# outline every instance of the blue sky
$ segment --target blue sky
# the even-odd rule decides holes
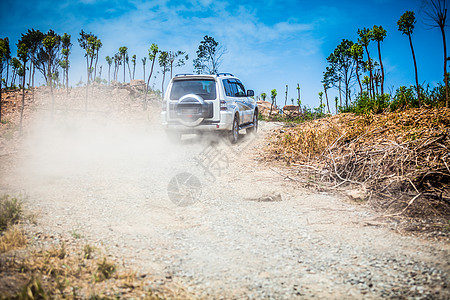
[[[76,40],[81,30],[94,33],[102,40],[99,63],[103,65],[103,77],[107,77],[107,65],[104,58],[115,54],[120,46],[128,46],[130,56],[137,54],[136,78],[142,77],[141,57],[147,55],[150,44],[156,42],[161,50],[186,51],[190,58],[185,66],[174,71],[178,73],[193,72],[192,61],[199,44],[205,35],[213,36],[226,50],[220,70],[232,73],[241,78],[247,89],[254,89],[256,94],[268,93],[275,88],[278,92],[278,103],[284,103],[285,85],[289,86],[288,100],[297,97],[295,87],[300,84],[303,104],[313,107],[318,105],[318,93],[322,90],[321,79],[326,66],[326,58],[343,39],[357,40],[357,29],[381,24],[387,31],[387,36],[382,45],[382,56],[386,74],[386,88],[388,92],[393,91],[401,85],[414,85],[414,69],[408,38],[399,32],[396,23],[400,16],[407,10],[415,11],[417,21],[413,39],[419,71],[419,82],[435,86],[443,76],[443,55],[441,35],[439,29],[429,29],[422,23],[423,15],[420,11],[421,0],[311,1],[223,1],[201,0],[179,1],[109,1],[103,0],[61,1],[18,1],[2,0],[0,4],[0,37],[10,37],[13,55],[17,53],[15,45],[21,34],[32,28],[47,32],[50,28],[61,34],[66,32],[72,36],[71,68],[69,75],[72,84],[86,79],[83,53]],[[370,47],[371,57],[378,57],[376,44],[372,43]],[[154,83],[160,90],[160,74]],[[330,91],[330,97],[334,98],[336,91]]]

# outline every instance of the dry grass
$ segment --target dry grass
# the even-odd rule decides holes
[[[10,227],[4,232],[0,238],[0,253],[4,253],[12,250],[19,249],[25,247],[27,243],[27,239],[25,235],[22,230],[21,230],[17,227],[13,226],[15,227]]]
[[[4,195],[0,197],[0,253],[4,253],[13,250],[23,248],[27,243],[27,239],[25,235],[21,229],[16,225],[23,219],[22,201],[17,198],[8,195]]]
[[[89,246],[90,259],[86,255],[86,247],[68,246],[63,244],[47,250],[31,250],[24,254],[11,253],[0,256],[0,272],[2,276],[0,280],[0,299],[9,298],[29,299],[60,298],[74,299],[89,298],[96,299],[127,298],[150,299],[172,299],[177,298],[190,299],[195,298],[171,280],[137,276],[134,271],[121,267],[119,263],[103,254],[98,250],[91,250],[95,247]]]
[[[279,160],[294,166],[309,166],[308,170],[313,170],[315,177],[328,182],[334,187],[341,187],[346,185],[359,186],[363,189],[368,190],[372,205],[392,215],[404,215],[412,217],[426,217],[431,216],[440,217],[447,221],[450,217],[450,110],[445,108],[438,109],[411,109],[399,112],[376,115],[357,116],[353,114],[342,114],[327,118],[304,123],[273,136],[268,146],[266,158],[270,161]]]
[[[51,299],[58,298],[79,299],[84,298],[100,299],[123,298],[156,299],[192,298],[194,297],[170,279],[137,276],[133,270],[122,267],[120,263],[106,255],[96,247],[84,243],[78,238],[73,238],[73,243],[68,246],[63,243],[44,249],[33,244],[36,240],[30,243],[21,228],[24,217],[21,200],[13,197],[5,196],[0,198],[1,212],[4,229],[0,234],[0,299]],[[41,240],[47,243],[55,239],[39,235]]]

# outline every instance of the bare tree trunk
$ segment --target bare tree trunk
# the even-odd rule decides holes
[[[363,91],[363,89],[359,74],[359,63],[360,62],[356,61],[356,72],[358,83],[360,87],[360,95],[362,95]]]
[[[47,71],[48,73],[48,83],[50,87],[51,96],[52,102],[52,116],[54,113],[54,103],[53,86],[52,81],[51,66],[52,58],[49,52],[48,69]],[[50,52],[52,51],[48,51]]]
[[[346,71],[344,77],[345,91],[345,95],[346,107],[348,107],[349,101],[350,100],[349,97],[350,95],[348,77],[347,73]]]
[[[22,129],[23,119],[23,115],[25,102],[24,98],[25,98],[24,90],[25,92],[25,81],[26,65],[26,61],[24,61],[24,68],[22,90],[22,102],[20,114],[20,135],[22,135]]]
[[[341,82],[341,78],[339,78],[339,87],[338,85],[339,93],[339,101],[341,108],[342,106],[342,97]]]
[[[130,82],[132,78],[131,70],[130,69],[129,62],[127,62],[127,67],[128,67]]]
[[[125,59],[125,53],[123,56],[124,73],[124,76],[123,83],[125,83],[125,75],[126,77],[125,73],[126,69],[125,64],[126,64]]]
[[[33,62],[32,61],[31,59],[30,62],[30,69],[28,83],[30,88],[31,86],[31,79],[32,75],[31,77],[32,73],[31,70]]]
[[[32,74],[32,100],[34,103],[35,95],[35,80],[34,82],[35,76],[35,72],[36,66],[35,68],[35,63],[33,63]],[[34,58],[34,55],[33,56]]]
[[[164,70],[163,71],[162,87],[162,93],[161,95],[163,99],[164,97],[164,87],[165,75],[166,71]],[[165,66],[164,67],[165,69]]]
[[[143,74],[144,82],[146,77],[145,74],[145,64],[143,64]]]
[[[155,60],[156,60],[156,54],[155,57],[152,61],[152,63],[150,73],[148,78],[147,83],[146,89],[144,97],[144,110],[148,109],[147,108],[147,95],[149,88],[150,80],[153,72]]]
[[[68,56],[66,56],[66,70],[65,68],[66,76],[66,89],[68,95],[69,92],[69,84],[68,73],[69,65]]]
[[[6,62],[6,66],[7,72],[5,80],[5,87],[7,90],[8,86],[7,83],[9,75],[9,61],[11,60],[7,59]]]
[[[285,107],[287,105],[288,91],[288,85],[286,85],[285,98]]]
[[[86,86],[85,103],[85,111],[87,111],[88,97],[88,91],[90,80],[90,73],[89,60],[88,55],[86,55],[87,69],[87,81]]]
[[[271,116],[273,108],[274,103],[274,99],[276,98],[272,98],[271,106],[269,114],[269,118]]]
[[[373,80],[372,63],[368,49],[368,48],[369,47],[365,46],[366,53],[368,57],[369,67],[370,82],[370,86],[373,94],[374,89]],[[374,95],[369,93],[369,96],[373,98],[374,98]]]
[[[414,51],[412,41],[411,36],[412,35],[408,34],[411,49],[414,63],[415,73],[415,77],[417,93],[418,96],[419,108],[421,107],[421,97],[420,90],[419,86],[418,79],[417,65]]]
[[[96,52],[96,58],[94,68],[94,76],[93,80],[95,83],[96,77],[96,71],[98,60],[98,55],[99,49],[97,49]]]
[[[12,76],[10,86],[11,86],[15,85],[15,81],[17,72],[13,69],[12,72]]]
[[[337,97],[335,97],[335,106],[336,114],[338,114],[338,104]]]
[[[378,41],[378,49],[380,65],[381,73],[381,95],[384,95],[384,77],[385,77],[383,64],[382,61],[381,52],[380,41]]]
[[[448,82],[447,63],[447,57],[446,40],[445,31],[443,26],[442,25],[441,30],[443,40],[444,54],[444,73],[445,89],[445,93],[446,105],[447,109],[449,107],[448,96]]]
[[[328,113],[331,114],[329,103],[327,92],[327,90],[324,85],[324,90],[326,98],[327,106]]]

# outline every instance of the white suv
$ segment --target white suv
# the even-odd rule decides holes
[[[221,131],[226,133],[231,143],[237,143],[239,135],[239,130],[246,129],[247,133],[252,132],[256,132],[258,127],[258,107],[254,98],[254,90],[246,90],[240,80],[232,74],[226,73],[220,73],[216,75],[202,75],[180,74],[176,75],[169,83],[167,91],[164,96],[161,115],[162,119],[162,123],[169,136],[175,139],[180,139],[183,133],[199,133],[203,131]]]

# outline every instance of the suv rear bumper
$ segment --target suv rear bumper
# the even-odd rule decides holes
[[[198,131],[208,131],[227,130],[231,130],[233,121],[233,116],[234,116],[233,112],[227,111],[220,111],[220,115],[219,120],[214,121],[213,119],[206,119],[202,121],[199,125],[191,127],[182,124],[176,119],[167,120],[167,111],[163,111],[161,114],[162,125],[165,130],[176,131],[187,133],[192,133]]]

